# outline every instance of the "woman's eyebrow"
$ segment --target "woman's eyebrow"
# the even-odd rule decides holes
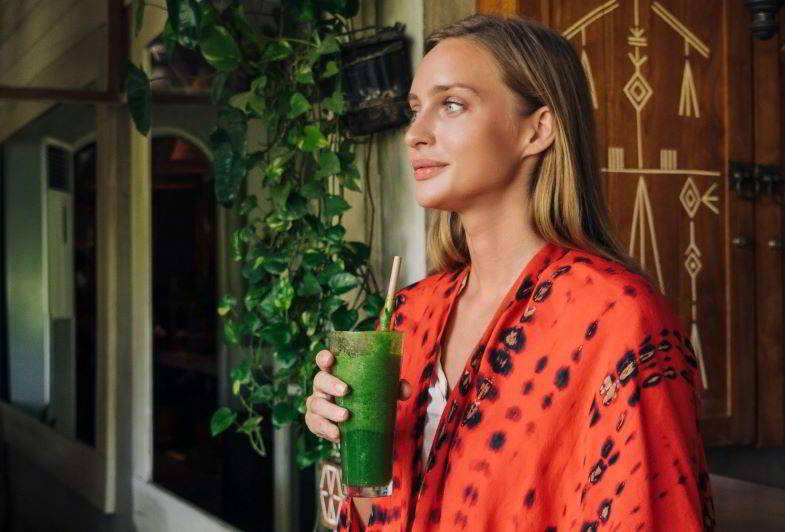
[[[469,85],[461,83],[454,83],[446,85],[433,85],[428,93],[433,94],[443,92],[452,88],[462,88],[467,89],[473,92],[479,96],[479,91],[475,88]],[[414,100],[420,98],[415,94],[410,92],[408,95],[408,101]]]

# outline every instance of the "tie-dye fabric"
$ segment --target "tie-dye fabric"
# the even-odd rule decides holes
[[[697,360],[680,318],[676,316],[663,296],[641,276],[598,256],[548,243],[530,260],[504,298],[469,357],[460,380],[450,392],[427,461],[422,460],[423,435],[435,365],[447,321],[470,268],[431,275],[396,292],[392,326],[406,333],[402,377],[413,385],[412,397],[397,404],[392,496],[375,498],[367,531],[485,531],[712,530],[713,508],[702,442],[698,430]],[[362,531],[362,524],[349,498],[341,505],[339,531]]]

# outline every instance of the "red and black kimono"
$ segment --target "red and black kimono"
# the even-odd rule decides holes
[[[368,531],[536,531],[697,530],[714,528],[713,508],[705,458],[698,426],[699,399],[696,356],[683,326],[662,295],[642,277],[607,259],[548,243],[531,259],[509,290],[468,360],[458,384],[451,390],[425,464],[421,458],[424,428],[441,337],[470,267],[429,276],[396,292],[392,327],[406,333],[401,377],[413,384],[410,399],[398,402],[395,435],[392,496],[375,498]],[[341,506],[339,530],[359,531],[363,525],[348,498]]]

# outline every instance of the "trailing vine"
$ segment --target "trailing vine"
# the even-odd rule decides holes
[[[369,265],[370,246],[362,241],[348,241],[341,217],[351,207],[344,197],[345,189],[362,192],[361,175],[355,163],[357,141],[349,136],[342,125],[345,103],[342,88],[341,44],[351,32],[350,19],[358,13],[358,0],[285,0],[271,12],[253,11],[249,3],[238,0],[166,0],[166,5],[136,0],[134,4],[137,33],[146,7],[168,10],[163,39],[170,54],[177,45],[199,52],[214,71],[209,98],[219,109],[217,122],[210,136],[216,199],[225,208],[238,203],[243,222],[231,238],[231,257],[240,264],[244,283],[243,294],[222,296],[217,311],[223,318],[225,343],[243,350],[244,360],[230,372],[232,390],[240,407],[216,409],[209,423],[214,436],[232,428],[247,435],[251,446],[261,455],[267,454],[261,426],[264,416],[270,416],[274,427],[296,425],[298,465],[303,468],[337,453],[330,442],[313,436],[304,426],[305,398],[311,394],[315,353],[324,348],[327,330],[373,330],[384,302]],[[151,80],[140,66],[128,64],[125,87],[131,116],[142,135],[150,131]],[[250,151],[248,138],[250,121],[260,121],[265,134],[262,149]],[[242,194],[246,180],[258,180],[269,197],[263,206],[255,195]],[[347,297],[352,290],[357,290],[351,304]]]

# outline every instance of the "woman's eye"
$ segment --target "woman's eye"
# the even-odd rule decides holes
[[[445,101],[444,104],[447,105],[454,105],[458,106],[462,108],[464,106],[461,103],[453,101]]]

